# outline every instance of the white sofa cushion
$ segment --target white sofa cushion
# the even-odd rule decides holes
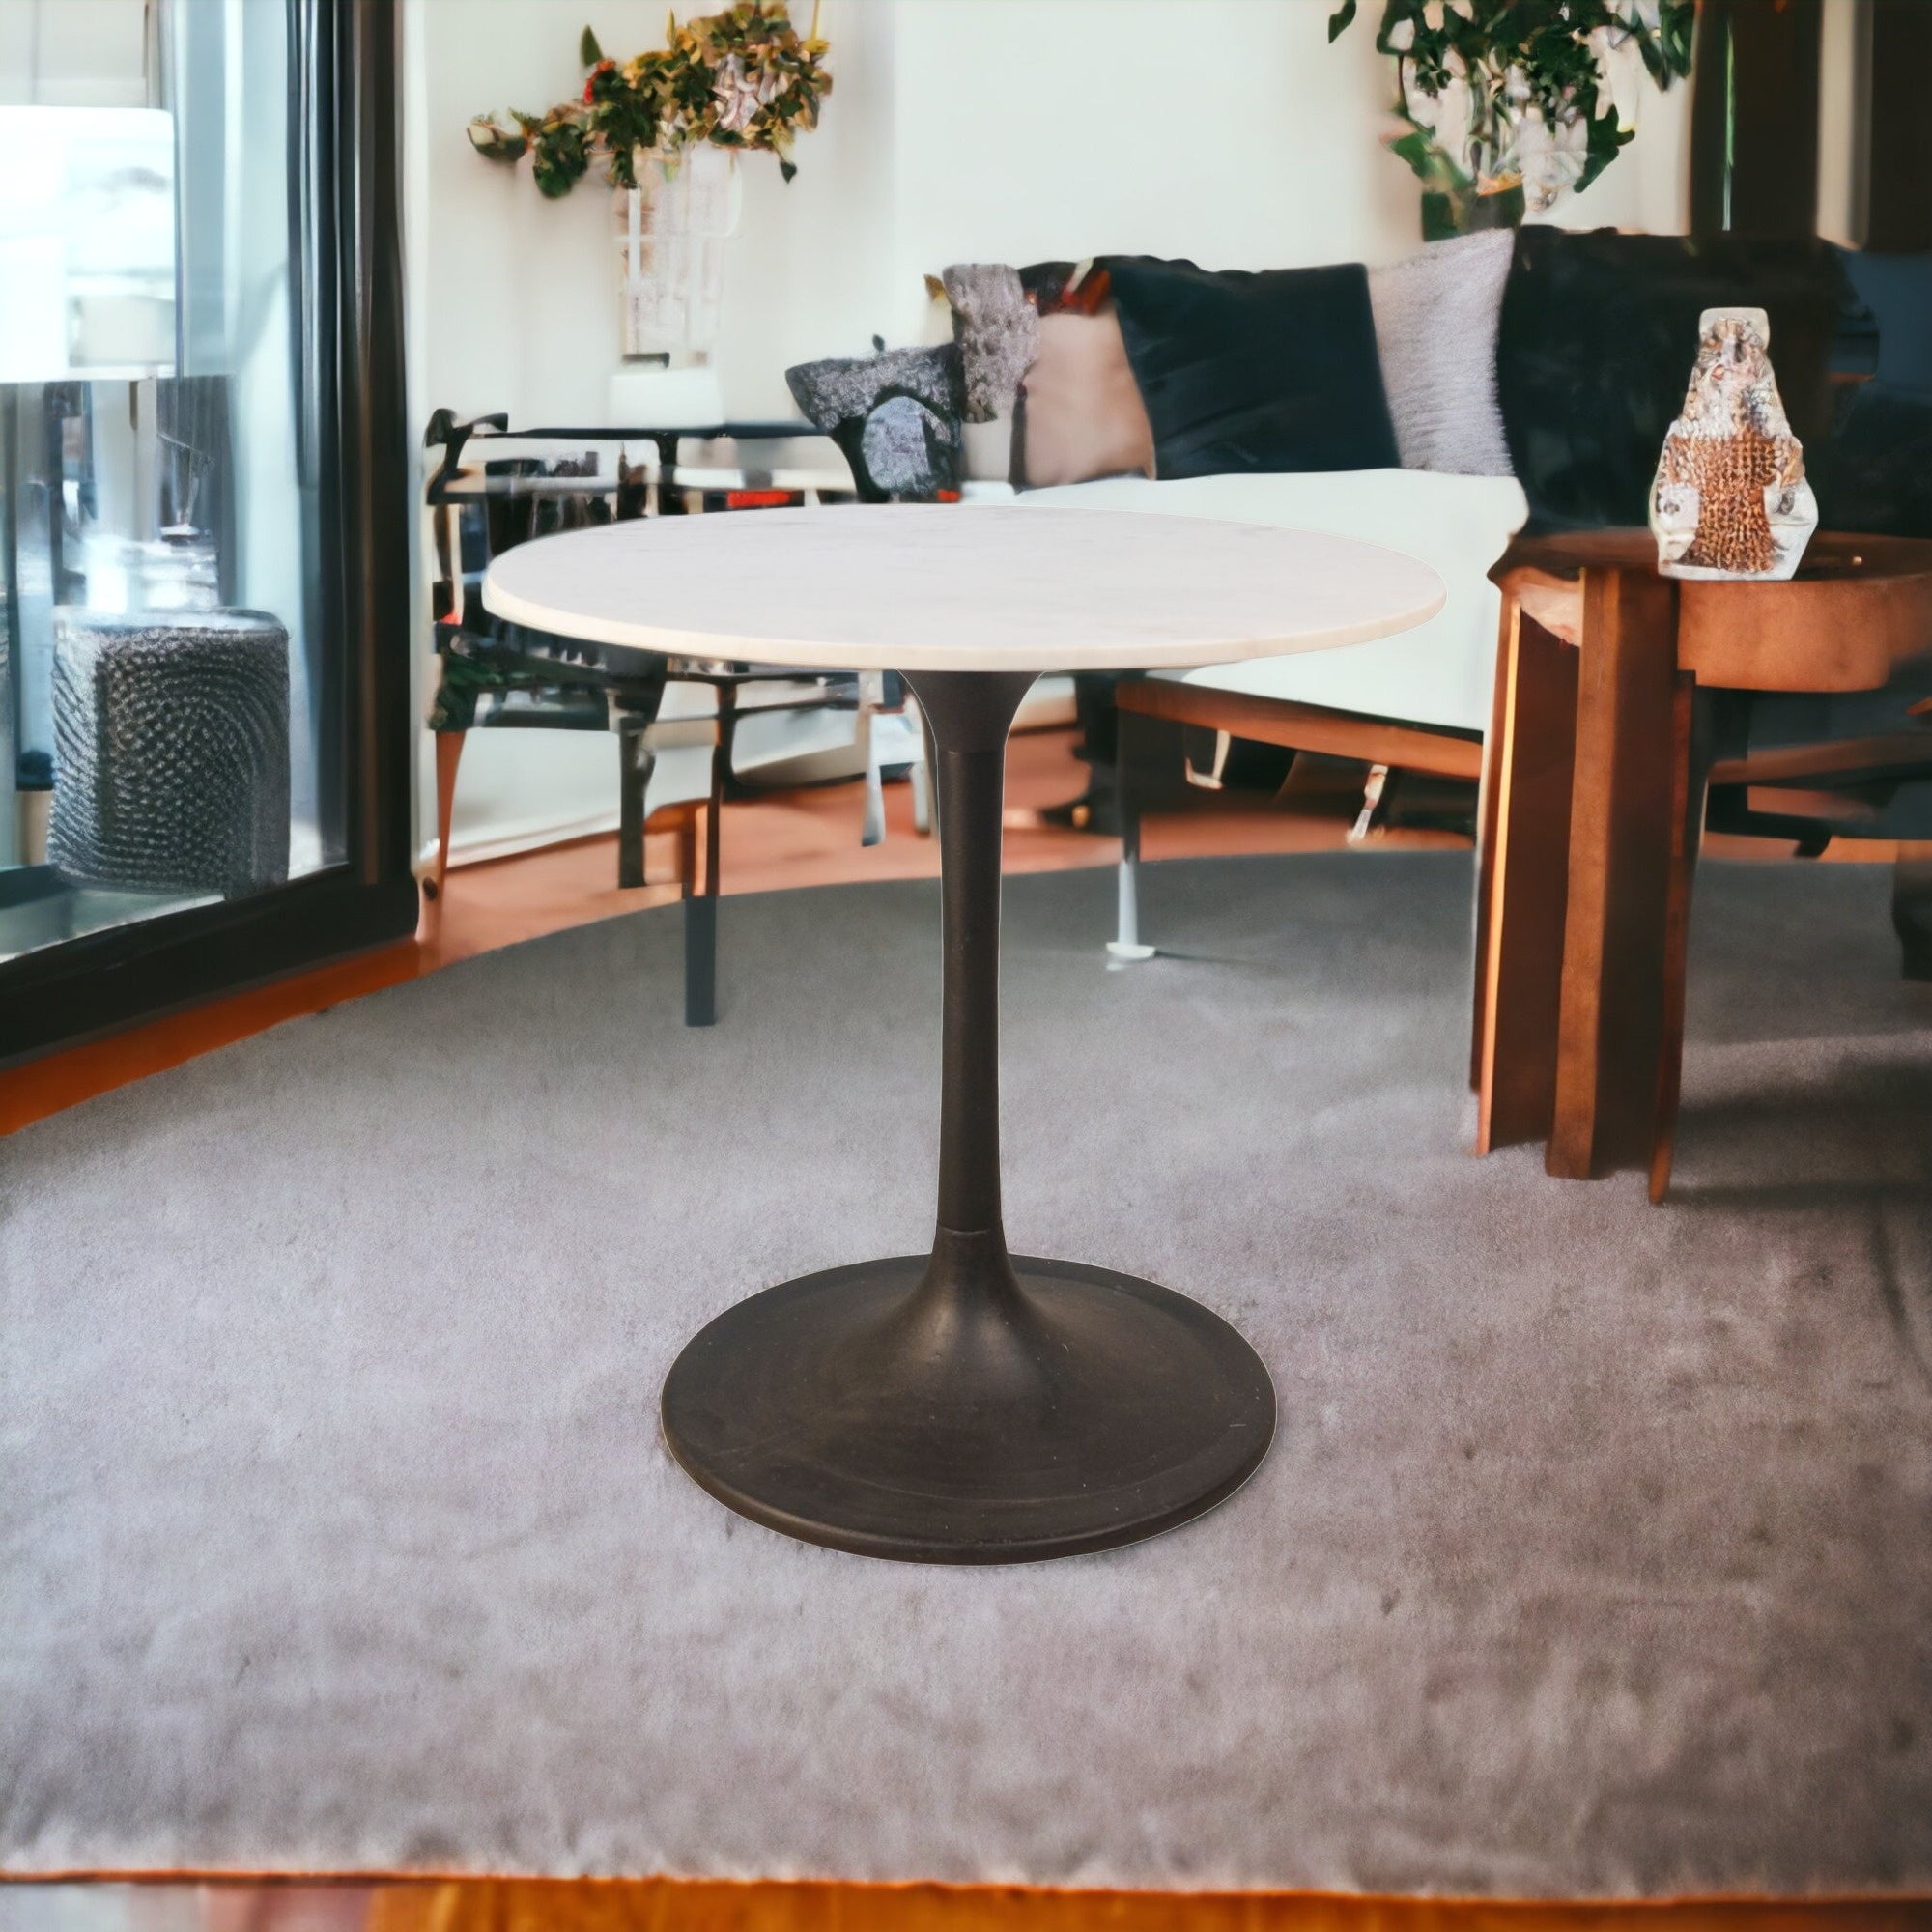
[[[1234,474],[1171,481],[1120,478],[1023,493],[1017,500],[1027,505],[1068,505],[1197,516],[1331,531],[1403,551],[1434,566],[1448,589],[1444,609],[1425,625],[1395,637],[1341,648],[1162,674],[1195,684],[1422,724],[1485,732],[1490,721],[1499,598],[1486,575],[1527,515],[1526,499],[1515,479],[1386,469],[1343,472]]]

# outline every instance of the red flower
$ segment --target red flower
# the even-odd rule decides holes
[[[604,73],[615,70],[616,64],[613,59],[607,58],[598,62],[592,69],[583,90],[582,100],[585,105],[593,104],[595,88],[598,77]]]

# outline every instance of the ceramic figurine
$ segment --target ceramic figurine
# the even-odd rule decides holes
[[[1686,579],[1788,579],[1794,574],[1819,519],[1815,498],[1805,478],[1802,445],[1790,430],[1768,354],[1769,320],[1760,308],[1706,309],[1700,319],[1700,347],[1682,412],[1666,436],[1652,493],[1650,523],[1658,543],[1660,574]]]

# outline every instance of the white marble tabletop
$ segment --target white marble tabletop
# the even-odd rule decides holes
[[[486,576],[482,601],[495,615],[540,630],[671,654],[846,669],[1064,671],[1190,667],[1339,646],[1390,635],[1425,622],[1443,606],[1444,586],[1433,569],[1406,554],[1358,540],[1312,531],[1114,510],[942,506],[858,506],[643,519],[530,541],[495,559]]]

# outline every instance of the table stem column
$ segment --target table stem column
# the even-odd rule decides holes
[[[999,1123],[999,958],[1002,822],[1006,738],[1035,673],[926,672],[909,680],[927,721],[938,756],[935,781],[942,866],[943,941],[942,1095],[937,1216],[929,1287],[958,1290],[971,1281],[996,1292],[1012,1287],[1002,1222]]]

